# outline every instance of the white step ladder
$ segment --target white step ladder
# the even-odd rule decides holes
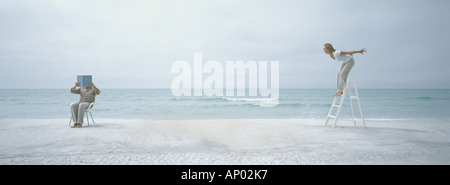
[[[333,128],[336,126],[339,116],[341,110],[346,96],[349,95],[350,99],[350,103],[352,112],[353,120],[353,121],[356,128],[356,120],[354,112],[353,100],[357,101],[360,114],[362,122],[365,129],[365,122],[362,111],[357,88],[352,78],[352,75],[349,75],[346,87],[345,88],[342,96],[338,96],[334,97],[334,99],[331,106],[325,123],[326,127],[330,118],[331,118],[335,119],[334,123],[332,127]],[[338,108],[335,115],[332,115],[334,108]],[[338,106],[336,103],[339,98],[340,97],[340,102]],[[352,88],[354,88],[354,94],[352,94]]]

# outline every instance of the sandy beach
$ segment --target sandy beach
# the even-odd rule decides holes
[[[0,119],[0,164],[432,164],[450,164],[450,119],[375,120],[366,120],[367,128],[353,126],[351,120],[341,120],[338,128],[325,127],[321,119],[231,119],[209,120],[144,120],[98,119],[95,126],[72,129],[67,126],[68,119]]]

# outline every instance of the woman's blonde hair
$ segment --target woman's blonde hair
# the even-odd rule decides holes
[[[325,48],[333,52],[336,51],[333,47],[332,44],[328,43],[324,44]]]

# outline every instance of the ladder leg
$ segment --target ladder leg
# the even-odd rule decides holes
[[[335,121],[332,128],[334,128],[336,126],[339,116],[341,110],[343,105],[343,103],[345,99],[345,97],[347,93],[345,89],[344,90],[343,95],[341,97],[340,102],[336,115]]]
[[[354,108],[353,104],[352,95],[351,87],[350,84],[348,88],[349,92],[350,102],[352,114],[354,125],[356,128],[356,121],[354,112]]]
[[[332,105],[335,105],[337,98],[338,97],[334,97],[332,104],[328,113],[327,118],[325,124],[326,127],[327,125],[327,124],[329,120],[333,110],[334,106]]]
[[[360,113],[361,119],[363,123],[364,128],[366,127],[365,122],[363,115],[363,114],[360,102],[358,90],[357,89],[355,85],[355,91],[357,98],[358,96],[357,100],[358,106]]]
[[[358,104],[360,112],[361,118],[363,123],[364,129],[366,127],[365,122],[362,111],[359,99],[358,100]]]
[[[330,117],[328,115],[325,123],[325,125],[326,127],[329,120]]]

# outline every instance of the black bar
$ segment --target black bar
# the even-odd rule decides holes
[[[298,165],[138,165],[134,166],[130,165],[72,165],[68,166],[60,165],[36,165],[32,166],[24,165],[9,165],[0,167],[4,182],[8,182],[7,179],[13,179],[16,183],[32,181],[35,182],[56,182],[59,184],[63,182],[84,183],[89,182],[89,184],[97,182],[103,184],[110,182],[115,184],[118,182],[135,182],[141,184],[160,184],[155,182],[163,182],[162,184],[281,184],[283,182],[306,184],[312,180],[316,183],[321,184],[327,182],[342,182],[355,181],[362,178],[372,182],[386,183],[396,179],[407,180],[424,178],[422,180],[437,180],[439,177],[446,177],[446,175],[440,176],[438,172],[449,172],[449,166],[415,166],[411,165],[403,166],[362,166],[343,166],[337,165],[333,166],[321,165],[304,166]],[[433,175],[433,179],[425,179],[427,173]],[[434,169],[438,173],[430,172]]]

